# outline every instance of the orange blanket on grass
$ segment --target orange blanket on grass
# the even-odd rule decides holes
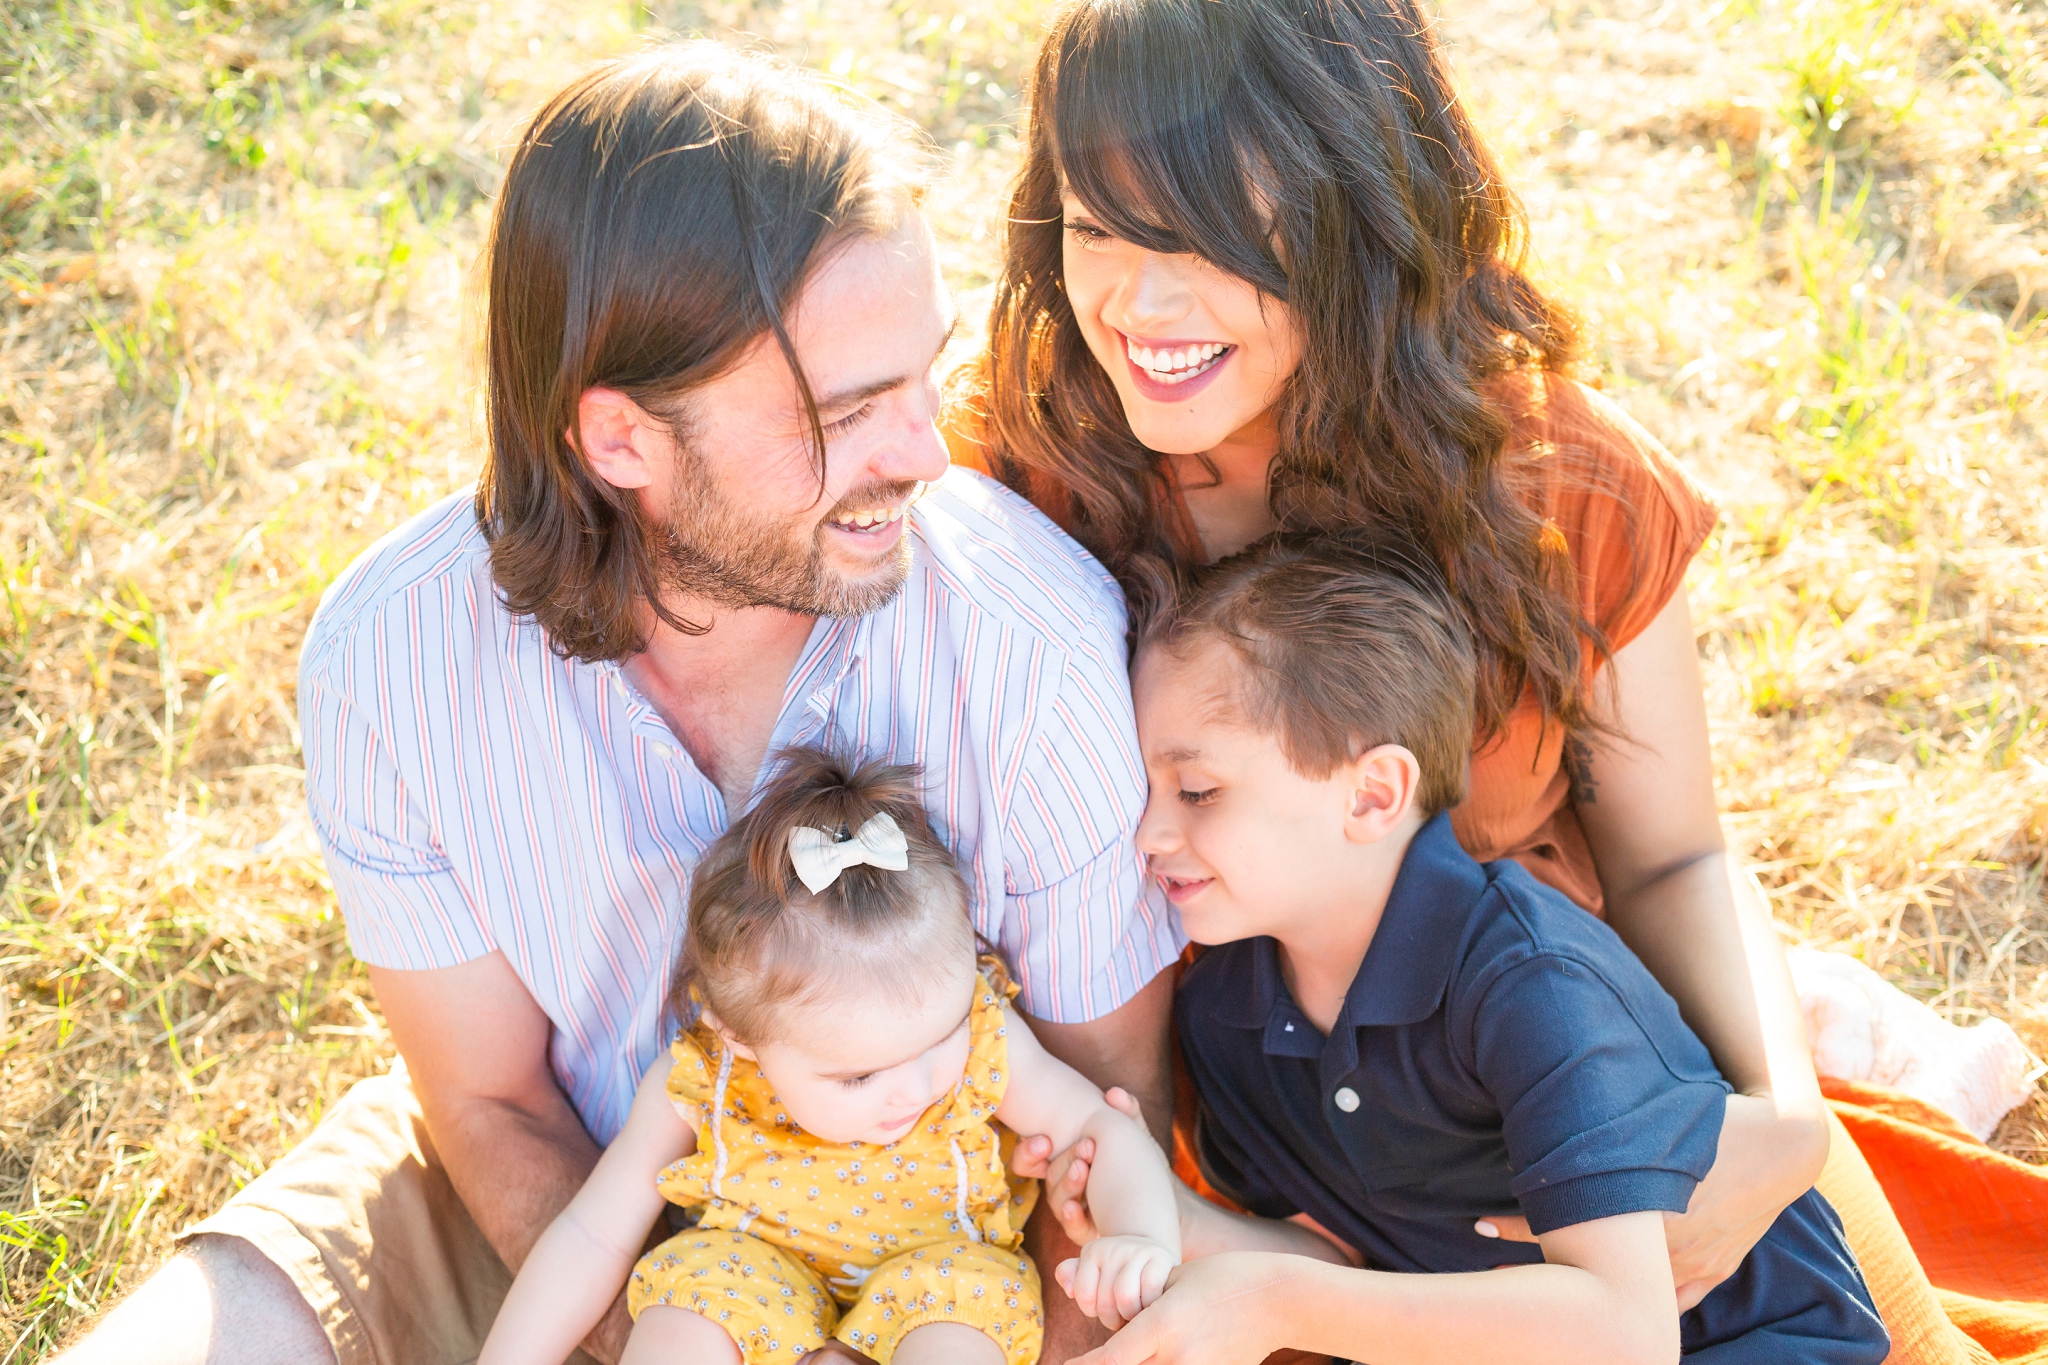
[[[2048,1170],[2008,1158],[1976,1140],[1940,1110],[1885,1087],[1826,1079],[1821,1082],[1834,1110],[1876,1178],[1947,1319],[1974,1343],[1970,1359],[2004,1365],[2048,1365]],[[1899,1328],[1894,1325],[1894,1361],[1902,1357]],[[1866,1263],[1873,1285],[1883,1269]]]
[[[2048,1365],[2048,1170],[2005,1157],[1975,1139],[1940,1110],[1886,1087],[1826,1079],[1821,1083],[1838,1120],[1854,1139],[1853,1145],[1840,1141],[1820,1184],[1842,1217],[1893,1335],[1892,1365]],[[1177,1066],[1174,1168],[1190,1186],[1218,1204],[1236,1207],[1203,1181],[1188,1142],[1195,1110],[1193,1089]],[[1898,1244],[1901,1230],[1911,1250]]]

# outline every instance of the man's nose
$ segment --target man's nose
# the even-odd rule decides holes
[[[950,462],[950,454],[937,426],[940,402],[936,385],[928,381],[905,396],[887,440],[879,443],[871,464],[871,473],[877,482],[932,482],[943,476]]]

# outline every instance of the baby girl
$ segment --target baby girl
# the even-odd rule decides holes
[[[793,1362],[835,1339],[885,1364],[1032,1365],[1043,1334],[1039,1276],[1019,1244],[1038,1186],[1006,1174],[1010,1133],[1046,1134],[1059,1149],[1092,1138],[1091,1212],[1102,1235],[1059,1271],[1080,1309],[1115,1326],[1158,1297],[1181,1254],[1173,1181],[1157,1145],[1085,1078],[1045,1051],[1007,1002],[1015,990],[994,957],[978,957],[963,881],[917,802],[917,771],[794,749],[751,810],[706,853],[694,881],[671,1011],[689,1024],[642,1084],[624,1129],[524,1263],[489,1337],[479,1365],[559,1365],[625,1285],[635,1321],[623,1365]],[[650,1229],[669,1201],[695,1210],[695,1224],[642,1255]]]

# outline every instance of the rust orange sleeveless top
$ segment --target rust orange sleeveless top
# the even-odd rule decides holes
[[[1552,374],[1522,373],[1491,380],[1486,390],[1511,419],[1508,451],[1533,508],[1565,538],[1586,618],[1604,631],[1610,650],[1618,652],[1645,629],[1683,583],[1686,568],[1718,518],[1717,506],[1667,451],[1609,399],[1577,382]],[[1572,775],[1563,728],[1545,720],[1533,693],[1526,692],[1501,733],[1474,751],[1469,796],[1451,815],[1462,846],[1480,862],[1510,857],[1596,915],[1604,909],[1600,883],[1572,798]],[[1074,528],[1072,501],[1064,484],[1034,469],[1020,491],[1071,533]],[[1178,553],[1193,560],[1206,558],[1178,486],[1169,485],[1168,523]],[[946,434],[954,462],[990,472],[979,432],[959,420]]]

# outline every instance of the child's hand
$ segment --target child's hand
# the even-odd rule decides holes
[[[1057,1281],[1083,1312],[1115,1331],[1161,1295],[1171,1271],[1180,1263],[1178,1254],[1151,1238],[1132,1235],[1100,1237],[1083,1247],[1079,1257],[1062,1263],[1055,1272]]]
[[[1020,1177],[1044,1180],[1044,1203],[1064,1232],[1077,1246],[1086,1246],[1099,1235],[1084,1198],[1095,1154],[1095,1140],[1084,1137],[1067,1150],[1055,1153],[1050,1139],[1040,1135],[1021,1137],[1012,1154],[1011,1171]],[[1144,1121],[1139,1102],[1121,1087],[1112,1087],[1104,1093],[1107,1104],[1143,1126]]]

